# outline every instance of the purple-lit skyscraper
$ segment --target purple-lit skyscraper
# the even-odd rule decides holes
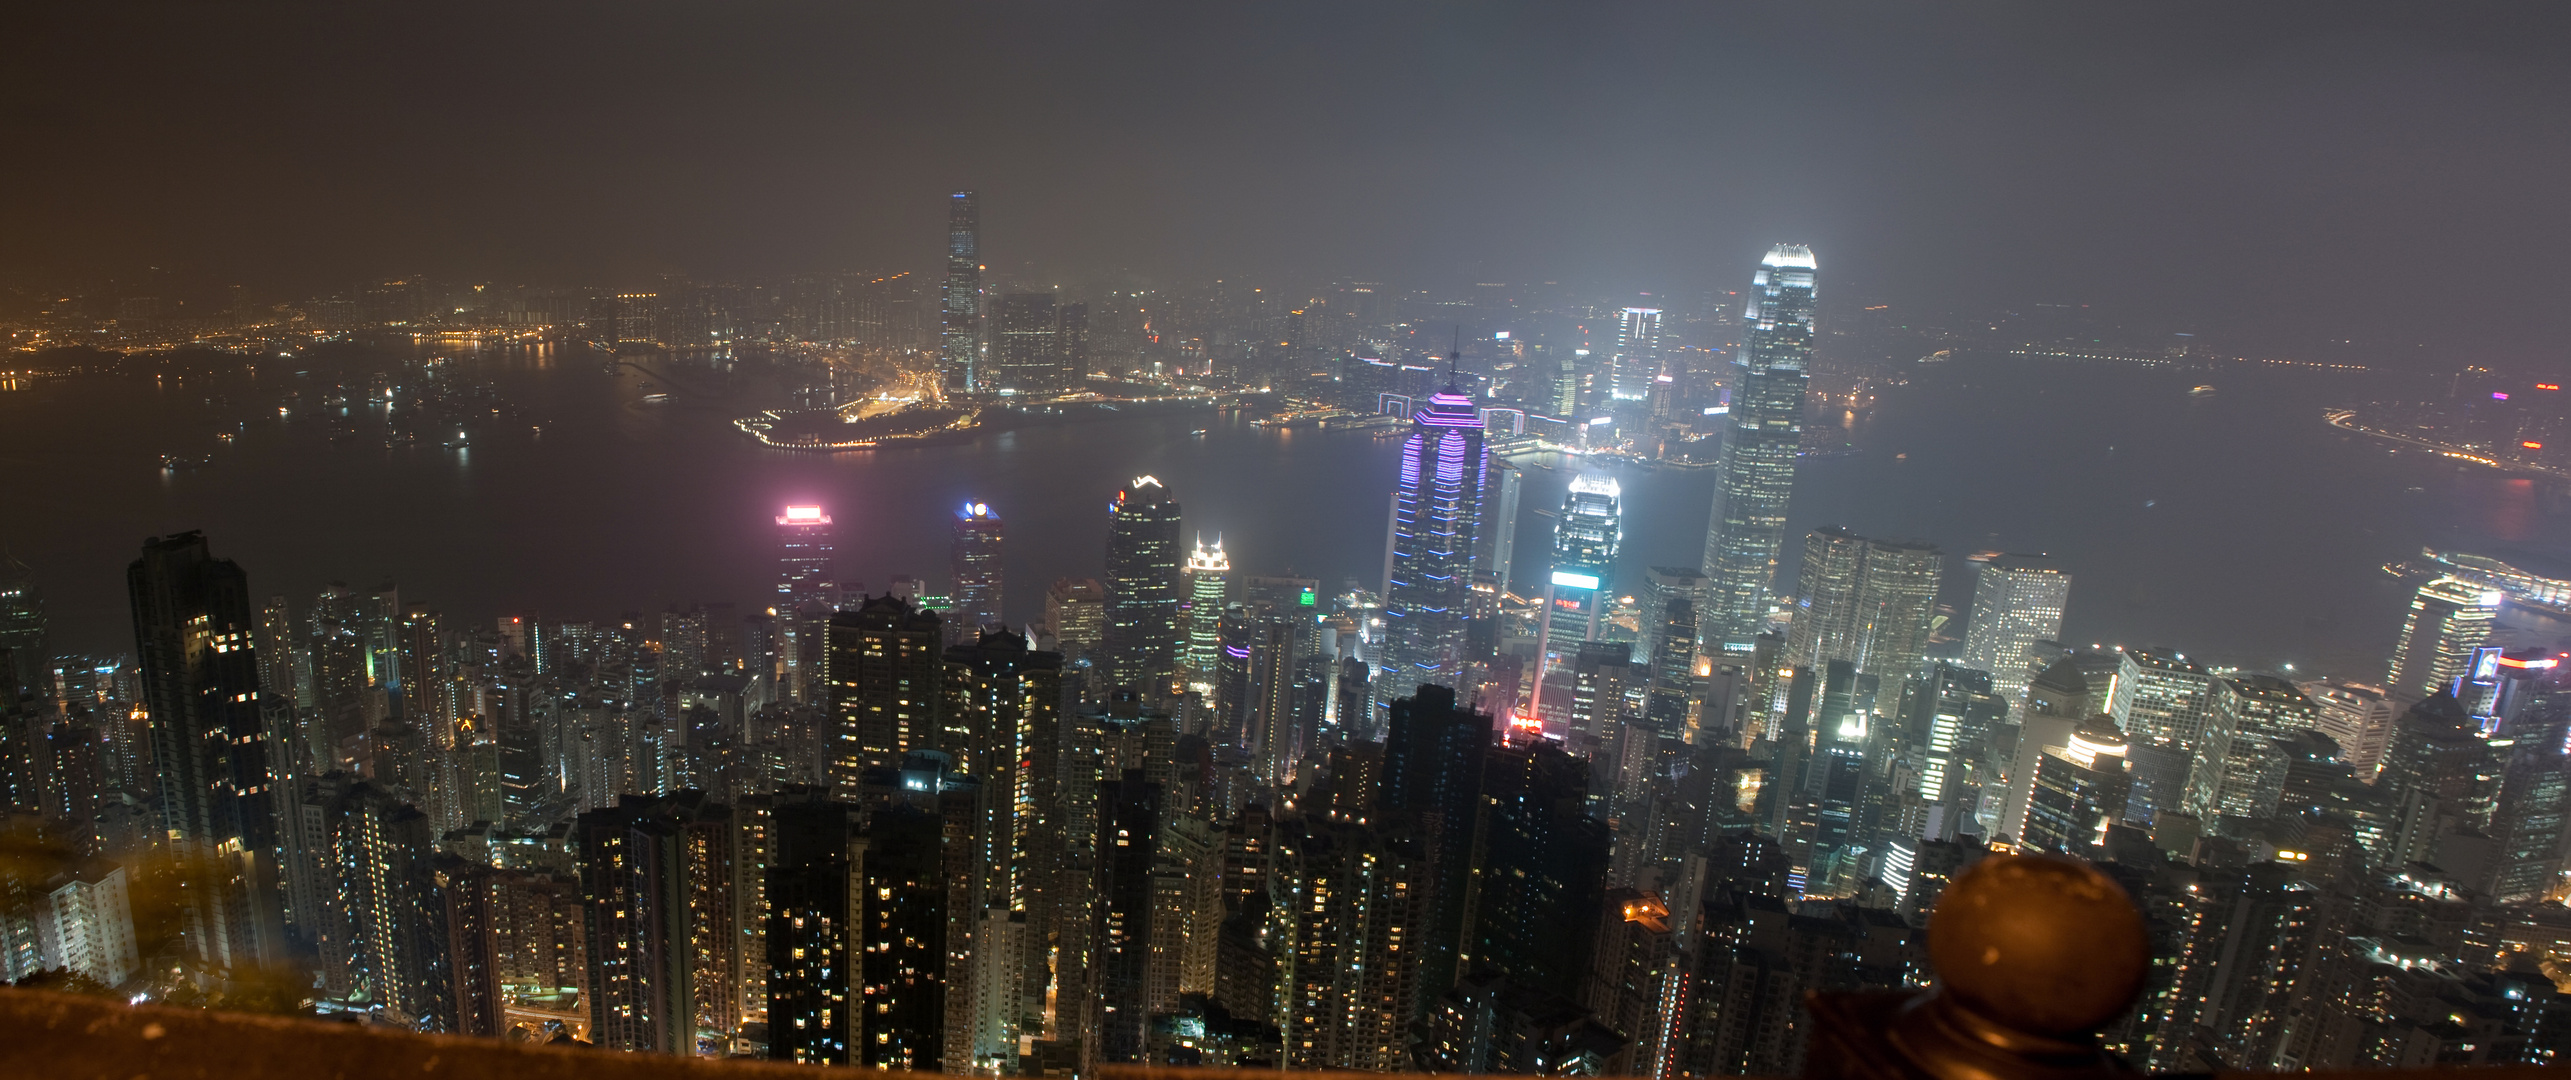
[[[832,518],[818,505],[787,506],[775,520],[782,539],[777,607],[782,612],[813,606],[830,607],[835,601],[832,571]]]
[[[955,516],[952,546],[952,567],[955,584],[946,630],[950,643],[975,642],[983,629],[1005,627],[1002,606],[1002,551],[1003,523],[986,503],[965,503]]]
[[[1386,631],[1375,694],[1379,703],[1410,696],[1423,682],[1454,687],[1461,679],[1464,626],[1487,459],[1482,421],[1474,402],[1451,383],[1412,413],[1413,429],[1404,443],[1393,509],[1392,563],[1385,605]]]

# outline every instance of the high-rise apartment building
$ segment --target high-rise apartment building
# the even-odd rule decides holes
[[[1004,627],[1002,546],[1003,522],[985,502],[966,503],[955,516],[951,549],[954,589],[946,619],[950,643],[969,641],[983,630]]]
[[[983,298],[979,249],[978,197],[974,191],[957,191],[949,194],[947,261],[946,275],[941,290],[940,366],[945,386],[950,392],[983,390],[978,377],[981,367]]]
[[[2017,708],[2034,673],[2030,669],[2030,649],[2035,641],[2058,640],[2072,577],[2046,555],[1993,553],[1974,556],[1975,588],[1961,659],[1965,666],[1990,673],[1994,691]]]
[[[1220,625],[1228,596],[1230,565],[1219,535],[1210,549],[1200,535],[1184,568],[1188,584],[1186,675],[1188,683],[1202,692],[1211,691],[1220,651]]]
[[[1915,675],[1925,651],[1944,559],[1938,549],[1926,542],[1870,540],[1833,525],[1808,534],[1803,559],[1802,592],[1788,638],[1788,663],[1818,668],[1832,660],[1844,660],[1884,680],[1897,682]]]
[[[1736,358],[1728,428],[1718,464],[1716,492],[1702,564],[1710,579],[1699,631],[1710,648],[1747,652],[1766,616],[1794,478],[1808,365],[1813,347],[1816,262],[1808,246],[1778,244],[1761,260],[1745,317],[1749,333]]]
[[[2391,693],[2379,686],[2335,680],[2317,680],[2296,684],[2319,707],[2314,727],[2332,738],[2340,748],[2338,760],[2352,767],[2359,779],[2371,780],[2378,770],[2400,711]]]
[[[1403,444],[1391,519],[1391,572],[1385,604],[1386,640],[1374,689],[1379,702],[1407,696],[1422,684],[1455,686],[1462,676],[1466,613],[1473,579],[1473,562],[1487,463],[1482,422],[1472,399],[1449,385],[1412,413],[1411,431]]]
[[[2440,577],[2422,584],[2414,594],[2389,665],[2386,685],[2400,702],[2415,702],[2448,687],[2467,672],[2474,648],[2486,644],[2504,595],[2501,591],[2454,577]]]
[[[866,769],[898,766],[909,751],[935,748],[942,732],[938,720],[943,642],[939,617],[896,596],[869,597],[858,608],[833,613],[824,632],[823,664],[820,677],[828,707],[830,743],[824,754],[830,783],[852,792],[862,786]]]
[[[1181,542],[1181,508],[1159,479],[1146,474],[1119,492],[1110,509],[1110,530],[1106,554],[1108,669],[1112,684],[1152,695],[1167,693],[1178,673],[1184,643],[1181,615],[1185,600],[1183,574],[1187,553]]]
[[[128,574],[142,705],[148,717],[163,829],[171,853],[205,873],[213,888],[191,891],[188,952],[201,965],[235,968],[286,960],[279,885],[274,755],[289,732],[274,730],[292,711],[263,708],[256,650],[256,610],[240,566],[212,556],[202,533],[188,532],[148,540]]]

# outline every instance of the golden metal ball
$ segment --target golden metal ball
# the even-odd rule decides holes
[[[2124,1013],[2140,991],[2149,966],[2149,943],[2141,914],[2118,883],[2079,859],[2052,855],[1994,855],[1972,866],[1944,891],[1928,924],[1929,953],[1945,993],[1978,1015],[2020,1031],[2051,1036],[2087,1034]]]

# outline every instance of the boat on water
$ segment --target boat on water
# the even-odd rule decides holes
[[[172,471],[198,468],[209,464],[212,459],[208,455],[191,455],[166,453],[160,456],[163,470]]]
[[[1208,434],[1209,429],[1193,429],[1189,434],[1192,437],[1202,437]]]
[[[2200,398],[2213,396],[2218,392],[2216,387],[2209,385],[2198,385],[2191,388],[2188,392],[2189,397]]]
[[[652,393],[644,395],[640,400],[647,404],[661,404],[669,401],[670,395],[666,393]]]

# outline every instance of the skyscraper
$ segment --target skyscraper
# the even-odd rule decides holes
[[[1615,351],[1612,358],[1614,384],[1613,397],[1622,400],[1639,400],[1645,398],[1661,368],[1662,309],[1626,306],[1619,315]]]
[[[1049,293],[1010,293],[1000,299],[993,362],[981,383],[986,389],[1032,392],[1055,390],[1062,385],[1066,359],[1063,347],[1061,319],[1054,296]]]
[[[2456,577],[2439,577],[2421,585],[2414,595],[2388,668],[2386,685],[2400,702],[2415,702],[2446,688],[2467,670],[2473,649],[2486,643],[2504,594]]]
[[[1801,596],[1788,641],[1788,663],[1819,668],[1830,660],[1847,660],[1860,670],[1890,681],[1910,678],[1916,672],[1925,651],[1943,559],[1937,548],[1924,542],[1871,540],[1831,525],[1808,533],[1802,566]]]
[[[1186,668],[1188,682],[1202,691],[1210,691],[1220,649],[1220,625],[1227,598],[1230,567],[1219,536],[1211,548],[1206,547],[1200,535],[1185,567],[1188,583],[1187,627],[1188,633]]]
[[[1482,422],[1472,400],[1450,384],[1411,414],[1412,430],[1404,442],[1393,507],[1391,572],[1386,599],[1386,639],[1375,689],[1378,702],[1408,696],[1423,683],[1453,686],[1461,679],[1465,614],[1472,582],[1472,562],[1487,463]]]
[[[941,293],[940,365],[946,388],[950,391],[982,390],[978,380],[982,331],[982,286],[978,247],[978,196],[973,191],[956,191],[949,195],[947,271]]]
[[[2031,644],[2038,640],[2058,640],[2072,577],[2050,558],[2040,555],[1991,553],[1975,556],[1976,586],[1962,656],[1964,666],[1990,673],[1993,690],[2017,708],[2033,675],[2029,670]]]
[[[1603,604],[1613,596],[1613,567],[1621,548],[1621,488],[1615,478],[1583,474],[1572,481],[1555,524],[1549,603],[1545,614],[1556,649],[1567,647],[1561,643],[1595,639]]]
[[[952,560],[955,587],[946,621],[949,643],[971,642],[984,628],[1004,626],[1002,548],[1003,522],[985,503],[966,503],[957,513],[953,527]]]
[[[1728,429],[1717,467],[1717,483],[1703,563],[1710,580],[1699,630],[1709,647],[1747,652],[1766,614],[1794,479],[1808,362],[1812,353],[1816,262],[1808,246],[1777,244],[1761,261],[1745,317],[1750,331],[1736,358]]]
[[[1118,493],[1110,508],[1110,531],[1106,554],[1108,669],[1114,685],[1150,694],[1166,693],[1177,675],[1183,642],[1180,617],[1185,597],[1182,577],[1186,554],[1180,539],[1181,508],[1158,479],[1146,474]]]
[[[140,673],[140,696],[149,722],[163,828],[174,854],[212,886],[201,892],[191,889],[190,952],[196,961],[212,967],[241,968],[285,959],[278,870],[279,841],[269,742],[286,734],[269,730],[262,717],[291,717],[290,711],[263,709],[255,649],[256,614],[244,573],[234,562],[212,558],[203,533],[188,532],[149,540],[129,570],[129,585]]]
[[[811,607],[829,607],[832,601],[832,518],[819,506],[788,506],[776,519],[782,541],[777,606],[781,612]]]
[[[42,599],[32,583],[32,570],[13,556],[0,551],[0,690],[12,684],[21,694],[42,695],[51,660],[46,649],[46,622]],[[0,711],[15,707],[15,700],[0,700]]]

